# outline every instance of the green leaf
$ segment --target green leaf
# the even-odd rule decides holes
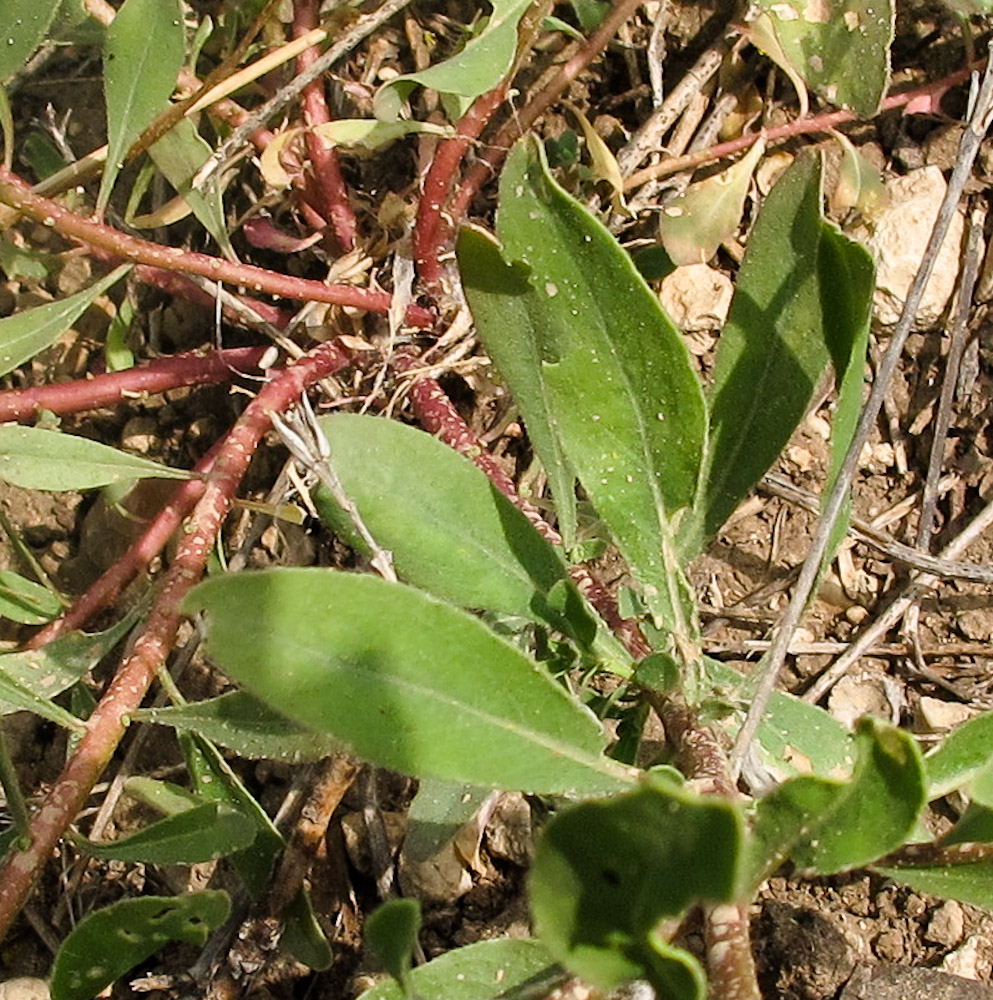
[[[177,0],[127,0],[106,31],[103,58],[108,130],[108,153],[97,201],[97,213],[102,214],[109,200],[114,183],[129,149],[145,128],[167,107],[184,59],[185,39],[182,10]]]
[[[90,287],[70,297],[32,308],[0,320],[0,376],[9,373],[50,345],[76,322],[97,297],[103,294],[130,269],[130,265],[122,265]]]
[[[454,56],[420,72],[398,76],[381,86],[374,97],[375,116],[384,121],[393,121],[399,118],[405,102],[418,85],[430,88],[449,98],[445,103],[452,120],[458,119],[476,98],[496,87],[511,70],[516,52],[518,23],[531,5],[531,0],[491,0],[492,12],[483,29]]]
[[[756,892],[763,881],[790,857],[794,848],[809,841],[845,794],[845,787],[843,783],[812,776],[801,776],[785,782],[756,803],[752,833],[749,848],[751,858],[749,888],[752,893]]]
[[[601,756],[605,736],[597,722],[529,659],[468,614],[404,586],[374,578],[314,569],[284,569],[211,579],[195,589],[185,603],[186,612],[207,612],[207,650],[233,678],[281,713],[309,727],[336,736],[367,760],[416,776],[431,775],[483,785],[548,793],[611,792],[626,784],[628,772]]]
[[[463,286],[480,337],[502,377],[510,387],[527,426],[529,438],[544,467],[555,502],[558,525],[566,550],[571,551],[576,543],[577,509],[575,490],[575,473],[565,453],[553,422],[547,388],[543,379],[540,301],[536,301],[527,279],[527,267],[505,261],[498,244],[484,230],[465,226],[458,236],[456,250]]]
[[[928,796],[931,801],[964,786],[993,763],[993,711],[969,719],[950,732],[935,750],[924,757],[928,786]]]
[[[588,802],[562,810],[549,822],[538,844],[530,882],[532,915],[539,937],[550,953],[575,974],[604,990],[613,989],[634,978],[648,978],[659,989],[671,988],[674,970],[652,933],[662,919],[677,918],[699,901],[724,901],[736,898],[744,847],[742,821],[737,809],[727,801],[697,796],[660,778],[637,790],[608,800]],[[685,976],[691,959],[680,955],[681,979],[691,990],[679,996],[697,996],[695,975]]]
[[[84,852],[99,859],[162,865],[202,863],[224,857],[249,845],[255,837],[256,829],[252,821],[240,813],[213,803],[206,803],[155,822],[135,834],[112,842],[98,843],[79,836],[73,840]]]
[[[993,908],[993,859],[986,858],[956,865],[888,866],[873,866],[873,870],[904,884],[919,892],[956,900],[989,909]]]
[[[3,0],[3,23],[0,38],[0,84],[16,73],[31,57],[44,39],[63,0]]]
[[[185,789],[171,783],[140,776],[132,776],[124,781],[124,790],[127,795],[165,815],[173,815],[190,810],[200,804],[200,799]]]
[[[41,428],[0,425],[0,478],[24,488],[50,491],[83,490],[105,486],[124,481],[146,478],[189,479],[190,473],[127,454],[105,445],[83,438]]]
[[[199,221],[210,234],[224,254],[232,259],[234,255],[228,232],[221,192],[213,181],[200,190],[191,189],[192,178],[211,155],[213,148],[200,136],[191,119],[182,119],[149,148],[149,155],[168,182],[184,199]]]
[[[756,736],[760,764],[777,780],[810,774],[838,779],[851,773],[855,762],[855,749],[851,732],[824,709],[783,692],[774,692]],[[710,686],[706,699],[718,708],[720,717],[717,721],[732,740],[743,721],[745,712],[752,697],[752,679],[713,659],[705,657],[706,678]]]
[[[47,588],[12,571],[2,570],[0,574],[0,616],[23,624],[38,625],[51,621],[62,611],[61,600]]]
[[[0,672],[0,700],[7,712],[22,710],[29,711],[78,733],[86,730],[84,723],[70,712],[45,698],[36,694],[26,686]]]
[[[366,943],[385,969],[399,984],[405,997],[417,997],[411,979],[412,960],[421,923],[420,903],[413,899],[395,899],[384,903],[371,914],[365,924],[364,935]]]
[[[139,614],[136,610],[112,628],[100,633],[88,634],[73,632],[56,639],[41,649],[10,653],[0,655],[0,674],[28,690],[40,699],[49,700],[74,685],[106,655],[134,625]],[[6,713],[14,710],[14,706],[4,702],[0,694],[0,712]]]
[[[818,277],[821,244],[825,229],[821,217],[821,164],[818,156],[802,157],[783,174],[765,201],[750,237],[727,322],[719,340],[710,400],[710,445],[703,485],[691,520],[682,533],[681,548],[687,557],[695,556],[777,458],[805,412],[829,359],[825,330],[824,292]]]
[[[705,444],[705,416],[702,392],[680,334],[663,313],[657,299],[610,233],[551,179],[539,148],[524,140],[511,153],[501,178],[498,228],[504,252],[465,230],[457,247],[464,285],[481,339],[521,406],[533,443],[549,473],[560,468],[552,485],[565,490],[561,456],[576,473],[642,586],[653,614],[670,622],[686,614],[687,589],[667,548],[671,517],[694,500]],[[549,436],[559,443],[550,455],[544,452]],[[524,379],[514,378],[526,362],[529,371]]]
[[[740,160],[722,172],[690,185],[685,191],[667,204],[660,217],[659,228],[661,241],[669,257],[677,266],[708,262],[716,253],[722,243],[734,233],[740,223],[753,172],[765,150],[765,142],[760,139]]]
[[[283,838],[267,814],[234,773],[231,768],[208,739],[196,734],[180,733],[179,739],[194,786],[198,790],[200,799],[213,802],[236,811],[253,823],[255,834],[250,845],[232,854],[229,859],[254,902],[262,899],[267,891],[277,862],[285,846]],[[283,912],[284,929],[280,944],[297,960],[315,970],[330,968],[332,961],[331,948],[314,916],[307,889],[302,886]]]
[[[407,861],[415,863],[425,861],[437,854],[479,810],[485,800],[491,793],[490,789],[482,789],[463,783],[427,778],[420,781],[418,789],[409,809],[407,819],[407,831],[404,839],[403,852]]]
[[[548,624],[588,646],[596,629],[593,613],[573,587],[562,559],[529,522],[472,463],[430,435],[392,420],[344,414],[320,421],[331,447],[334,470],[376,541],[392,553],[397,572],[406,581],[443,600],[468,608],[500,612]],[[325,488],[317,488],[314,500],[326,523],[355,544],[354,531]],[[626,662],[625,652],[614,643],[610,649],[615,659]]]
[[[175,897],[146,897],[122,900],[94,912],[80,922],[64,941],[56,957],[51,979],[51,1000],[90,1000],[123,975],[171,941],[181,941],[202,947],[210,933],[224,922],[230,910],[230,902],[226,893],[210,891]]]
[[[845,0],[839,3],[812,3],[807,0],[758,0],[755,7],[767,21],[765,26],[778,43],[781,55],[810,88],[832,104],[853,110],[863,117],[873,117],[878,111],[889,82],[890,70],[890,48],[894,35],[894,12],[891,0]]]
[[[822,225],[822,236],[818,257],[824,335],[831,357],[838,388],[831,433],[831,459],[826,483],[822,495],[827,501],[858,425],[863,403],[864,378],[875,284],[875,266],[871,255],[858,243],[849,239],[832,224],[825,221]],[[850,502],[837,520],[822,562],[824,570],[829,566],[849,528]]]
[[[313,732],[282,716],[260,701],[243,692],[229,692],[216,698],[184,705],[140,710],[132,714],[133,719],[171,726],[181,732],[195,732],[249,759],[274,759],[295,763],[318,760],[341,746],[325,735]]]
[[[822,874],[829,874],[866,865],[901,846],[914,828],[919,813],[927,801],[923,766],[917,745],[908,734],[867,717],[860,722],[856,738],[858,758],[851,780],[845,784],[820,823],[813,825],[808,839],[791,850],[791,857],[799,868]]]
[[[534,996],[547,996],[565,977],[560,967],[556,966],[538,941],[526,939],[498,939],[482,941],[466,947],[455,949],[411,972],[411,984],[416,993],[427,1000],[442,997],[446,1000],[533,1000]],[[403,1000],[404,995],[397,983],[391,979],[361,994],[360,1000]]]

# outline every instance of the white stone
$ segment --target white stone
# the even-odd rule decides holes
[[[733,293],[733,284],[726,274],[705,264],[690,264],[676,269],[662,281],[660,296],[661,304],[672,321],[685,333],[720,329],[726,320]]]
[[[852,235],[866,244],[877,260],[877,280],[874,305],[876,319],[886,327],[896,323],[921,260],[947,186],[939,167],[932,165],[886,182],[886,204],[874,217],[870,226],[853,230]],[[927,285],[914,325],[919,329],[934,325],[944,311],[953,290],[958,271],[964,222],[961,212],[957,212],[939,254],[934,271]]]

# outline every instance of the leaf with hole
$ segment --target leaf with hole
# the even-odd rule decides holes
[[[0,375],[7,374],[49,346],[75,323],[98,297],[103,294],[131,269],[129,265],[122,265],[88,288],[72,296],[23,311],[0,319]]]
[[[743,822],[737,809],[726,800],[700,797],[659,776],[638,790],[607,800],[586,802],[561,810],[547,825],[538,844],[530,880],[532,916],[539,937],[549,952],[572,972],[605,991],[634,979],[646,978],[667,996],[700,997],[702,976],[689,954],[673,954],[652,935],[661,920],[679,918],[690,906],[703,901],[731,901],[739,893],[744,846]],[[679,994],[665,992],[678,985]]]
[[[92,440],[42,428],[0,425],[0,479],[28,489],[51,491],[85,490],[143,478],[189,479],[190,473],[127,454]]]
[[[208,653],[239,683],[281,713],[311,728],[337,737],[363,758],[413,776],[430,775],[489,786],[553,794],[595,794],[619,790],[630,780],[626,770],[603,757],[604,735],[596,720],[533,662],[471,615],[405,586],[376,578],[316,569],[282,569],[215,578],[197,586],[185,603],[186,613],[206,612]]]
[[[127,152],[143,131],[167,107],[184,60],[185,38],[182,10],[177,0],[126,0],[107,29],[103,52],[104,84],[108,131],[107,158],[97,200],[97,214],[103,214]]]
[[[174,897],[146,897],[122,900],[100,909],[81,920],[63,942],[56,957],[50,982],[52,1000],[91,1000],[120,977],[170,942],[179,941],[202,947],[210,933],[224,922],[230,910],[230,902],[226,892],[210,891]]]
[[[295,763],[318,760],[340,748],[340,744],[324,734],[318,734],[282,716],[260,701],[243,692],[229,692],[215,698],[189,704],[140,710],[132,714],[133,719],[171,726],[181,732],[194,732],[249,759],[272,759]]]

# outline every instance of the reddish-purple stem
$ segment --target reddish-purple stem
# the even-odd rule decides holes
[[[197,274],[215,281],[221,281],[253,290],[300,301],[314,301],[353,307],[377,313],[388,313],[392,297],[388,293],[344,284],[329,284],[278,273],[252,265],[237,263],[175,247],[167,247],[136,238],[71,212],[57,203],[34,194],[22,180],[7,170],[0,169],[0,201],[36,221],[53,228],[64,236],[103,250],[120,259],[186,273]],[[412,304],[407,311],[406,320],[414,326],[430,328],[435,318],[430,310]]]
[[[440,255],[451,233],[451,227],[443,222],[442,212],[452,187],[457,169],[473,141],[477,138],[505,98],[507,87],[506,81],[493,90],[477,99],[469,110],[457,124],[455,136],[444,140],[439,144],[424,180],[413,237],[413,249],[420,279],[429,291],[436,294],[440,291],[444,271]]]
[[[304,119],[308,129],[305,140],[311,168],[311,189],[314,195],[315,206],[330,224],[340,247],[345,253],[355,246],[357,227],[356,218],[348,198],[348,191],[341,170],[337,152],[310,130],[314,127],[331,121],[324,90],[323,80],[317,79],[307,86],[302,95]],[[313,0],[295,0],[293,32],[295,37],[299,37],[318,26],[317,3]],[[297,59],[298,72],[304,73],[318,57],[319,52],[316,46],[303,52]]]
[[[194,352],[157,360],[140,367],[79,380],[0,392],[0,423],[34,418],[42,408],[61,415],[116,404],[131,396],[159,393],[178,387],[221,383],[244,373],[257,374],[259,361],[268,348],[248,347],[202,353]]]
[[[517,114],[511,117],[488,146],[485,158],[481,156],[469,170],[452,200],[450,212],[453,225],[457,225],[465,216],[475,196],[483,184],[491,177],[515,140],[526,132],[553,102],[557,100],[578,76],[609,43],[619,28],[641,5],[640,0],[618,0],[600,26],[580,48],[576,54],[563,65],[549,83]]]
[[[200,578],[219,529],[261,437],[271,426],[270,413],[283,411],[298,398],[307,386],[341,368],[348,358],[335,343],[326,343],[266,384],[229,433],[208,476],[204,493],[192,514],[145,627],[88,720],[86,733],[38,810],[32,816],[29,847],[9,852],[0,864],[0,940],[6,935],[41,870],[81,808],[113,755],[125,731],[129,715],[139,707],[157,671],[171,651],[181,619],[180,606],[185,595]]]

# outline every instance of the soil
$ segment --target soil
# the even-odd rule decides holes
[[[334,964],[315,974],[277,952],[265,921],[249,922],[237,938],[218,939],[213,955],[181,947],[166,950],[115,987],[115,994],[193,995],[192,970],[227,968],[229,996],[350,998],[381,976],[362,948],[362,923],[383,894],[382,872],[399,864],[399,886],[428,896],[420,942],[426,959],[480,939],[528,934],[525,873],[544,804],[509,795],[497,803],[469,864],[460,859],[430,877],[397,859],[415,783],[366,766],[347,792],[314,859],[310,879],[317,915],[333,943]],[[988,983],[993,965],[993,917],[980,909],[919,895],[876,874],[859,871],[828,879],[799,878],[786,871],[767,881],[752,909],[754,948],[764,995],[792,1000],[820,1000],[849,995],[875,967],[918,967]],[[893,632],[824,702],[842,718],[872,709],[926,737],[942,708],[968,713],[993,704],[993,603],[987,586],[943,580],[920,604],[916,630]],[[712,653],[748,670],[783,607],[816,523],[814,514],[764,488],[738,512],[692,569]],[[937,319],[911,336],[890,401],[853,490],[854,514],[868,523],[882,518],[892,538],[913,545],[947,343],[941,307]],[[116,559],[162,502],[160,486],[143,486],[121,507],[97,495],[38,493],[0,483],[0,509],[59,590],[76,595]],[[111,901],[138,893],[167,894],[226,875],[201,866],[191,871],[87,863],[65,845],[0,953],[3,977],[48,975],[52,949],[80,917]],[[174,466],[192,467],[240,410],[241,400],[222,387],[177,390],[62,420],[62,428]],[[985,299],[970,318],[971,347],[946,450],[937,542],[951,541],[990,496],[993,468],[989,428],[993,381],[989,316]],[[857,540],[829,576],[800,636],[810,650],[791,657],[783,686],[801,694],[905,579],[906,566]],[[104,141],[98,69],[82,48],[57,49],[17,85],[13,107],[19,129],[50,133],[68,112],[67,140],[79,155]],[[568,95],[616,150],[650,109],[644,54],[650,25],[642,11],[623,40],[579,79]],[[430,143],[412,138],[396,156],[345,161],[373,266],[378,268],[409,214]],[[954,90],[941,113],[906,118],[888,114],[851,132],[861,151],[892,179],[933,164],[947,175],[954,162],[962,93]],[[528,473],[531,452],[478,346],[441,379],[462,414],[516,480]],[[228,520],[224,545],[252,566],[313,563],[354,566],[357,558],[312,520],[299,528],[240,510]],[[923,82],[958,67],[962,51],[957,22],[935,4],[902,6],[894,50],[895,80]],[[142,357],[211,345],[213,312],[136,284],[130,291],[139,311],[130,346]],[[7,314],[84,286],[96,265],[43,227],[22,224],[16,238],[24,245],[62,255],[48,279],[10,278],[0,285],[0,312]],[[428,5],[415,5],[406,31],[393,24],[369,39],[337,72],[358,112],[366,114],[374,61],[407,71],[416,27],[437,32],[451,23]],[[100,367],[108,313],[94,308],[63,340],[7,380],[13,387],[93,374]],[[36,795],[58,776],[66,744],[53,725],[20,712],[6,717],[4,727],[23,785]],[[666,36],[666,81],[677,81],[730,20],[728,5],[674,1]],[[773,472],[800,489],[819,495],[827,474],[830,395],[803,423]],[[309,788],[317,766],[233,760],[239,776],[273,815]],[[126,743],[107,777],[126,772],[182,782],[181,755],[165,731],[144,732],[140,745]],[[259,452],[241,494],[246,499],[269,500],[286,455],[273,437]],[[190,699],[217,694],[225,683],[199,655],[188,629],[190,663],[182,683]],[[341,394],[383,408],[391,390],[375,386],[376,363],[341,378]],[[790,89],[760,59],[757,81],[774,120],[794,113]],[[250,247],[239,234],[235,243],[244,260],[309,273],[320,270],[306,251],[288,263],[273,252]],[[125,833],[148,821],[148,813],[124,796],[101,836]],[[714,337],[698,332],[687,335],[705,377],[712,363]],[[984,198],[993,148],[982,152],[969,197]],[[142,578],[93,627],[106,625],[148,588]],[[538,128],[552,138],[574,126],[570,119],[552,110]],[[13,649],[32,629],[0,620],[0,638]],[[993,541],[982,539],[960,558],[993,564]],[[0,569],[25,570],[23,555],[0,543]],[[382,348],[383,330],[354,317],[344,321]],[[270,199],[268,209],[281,227],[295,225],[290,207]],[[620,234],[625,241],[654,237],[649,222],[641,220]],[[737,266],[731,245],[711,265],[732,277]],[[619,570],[608,554],[597,566],[603,581],[616,585]],[[473,207],[476,218],[492,219],[492,185]],[[97,695],[113,666],[99,667],[87,683]],[[224,327],[224,346],[248,342],[248,334]],[[98,793],[78,823],[86,829],[102,800]],[[235,191],[231,214],[248,208],[249,195]],[[830,139],[822,144],[831,164],[839,155]],[[460,5],[451,3],[452,24],[465,20]],[[884,347],[888,331],[877,324],[873,339]]]

